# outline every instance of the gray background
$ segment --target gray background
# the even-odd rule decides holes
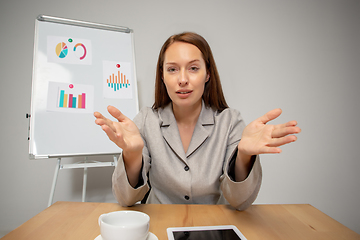
[[[194,31],[204,36],[212,47],[229,105],[240,110],[247,123],[278,106],[284,110],[283,115],[275,123],[296,119],[303,130],[297,143],[282,147],[283,153],[279,155],[264,155],[261,159],[264,173],[262,189],[255,203],[309,203],[360,234],[360,193],[358,185],[360,181],[359,142],[360,131],[358,124],[360,117],[359,109],[360,69],[360,0],[294,0],[248,1],[242,0],[226,1],[171,1],[167,0],[153,1],[140,0],[136,1],[110,0],[105,1],[83,0],[74,1],[36,0],[0,0],[0,86],[1,125],[0,148],[1,157],[0,178],[0,236],[7,233],[46,208],[56,163],[56,159],[28,160],[28,120],[24,116],[30,110],[32,65],[35,17],[41,14],[129,27],[134,29],[137,72],[140,107],[152,106],[155,69],[159,49],[169,35],[184,31]],[[111,181],[112,167],[89,169],[87,201],[106,202],[115,202],[111,192]],[[54,200],[81,201],[82,170],[61,170]],[[112,161],[111,157],[100,157],[101,161]],[[75,162],[81,159],[73,159],[65,159],[64,162]]]

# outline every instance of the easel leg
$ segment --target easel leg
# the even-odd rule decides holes
[[[85,202],[86,191],[87,179],[87,167],[85,167],[84,170],[83,183],[82,198],[82,202]]]
[[[86,191],[87,181],[87,167],[84,167],[83,183],[82,198],[82,202],[85,202]],[[87,157],[85,157],[85,164],[87,161]]]
[[[117,165],[117,160],[119,158],[115,155],[113,155],[114,163],[115,168]]]
[[[57,181],[59,170],[60,168],[61,158],[58,158],[57,164],[55,170],[53,181],[52,185],[49,199],[48,203],[48,207],[52,205],[55,189]]]

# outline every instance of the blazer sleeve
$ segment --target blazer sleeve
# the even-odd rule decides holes
[[[240,140],[242,132],[245,126],[245,124],[239,113],[234,116],[229,136],[228,149],[227,147],[229,153],[227,153],[223,170],[223,174],[220,178],[221,184],[221,190],[225,198],[229,203],[232,206],[238,210],[244,210],[250,206],[255,200],[257,196],[260,189],[262,178],[262,171],[259,156],[253,156],[255,159],[254,163],[250,172],[246,179],[240,182],[236,182],[232,176],[235,168],[235,161],[237,154],[237,146]]]
[[[119,204],[124,207],[131,206],[138,202],[142,200],[150,188],[148,184],[147,173],[150,167],[150,157],[146,146],[146,142],[143,133],[143,124],[146,118],[146,109],[143,109],[134,119],[134,123],[138,126],[144,142],[143,155],[143,163],[141,172],[139,178],[139,183],[135,188],[130,185],[126,172],[125,168],[122,153],[119,157],[117,166],[116,166],[112,176],[112,190],[115,197]]]

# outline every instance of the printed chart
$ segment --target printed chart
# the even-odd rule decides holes
[[[129,80],[126,76],[126,75],[119,71],[115,74],[110,75],[108,79],[107,78],[108,87],[112,88],[115,91],[119,90],[124,87],[127,88],[130,86]]]
[[[61,63],[72,64],[76,64],[91,65],[92,63],[91,45],[91,41],[86,39],[78,39],[69,37],[49,36],[47,38],[47,58],[49,62]]]
[[[84,44],[80,43],[77,43],[74,47],[73,51],[74,51],[76,56],[81,60],[85,59],[85,58],[87,54],[86,48]],[[79,47],[81,48],[78,48]]]
[[[64,58],[66,57],[68,53],[68,49],[66,44],[63,42],[61,42],[57,44],[55,49],[56,55],[60,58]]]
[[[90,85],[73,84],[63,83],[49,82],[48,99],[47,110],[50,111],[62,112],[77,113],[93,113],[93,107],[94,87]]]
[[[132,94],[133,89],[131,84],[132,80],[131,64],[127,62],[117,62],[103,61],[103,89],[104,97],[107,98],[131,99],[133,95]]]
[[[69,94],[65,93],[65,90],[60,89],[59,103],[59,107],[64,108],[74,108],[85,109],[86,107],[86,93],[82,93],[76,96],[76,94],[74,97],[74,94]]]

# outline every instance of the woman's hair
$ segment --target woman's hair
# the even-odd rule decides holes
[[[201,52],[206,65],[206,70],[210,77],[208,81],[205,84],[204,92],[202,97],[206,106],[214,109],[220,112],[226,108],[229,108],[225,100],[222,89],[220,79],[212,52],[210,47],[206,40],[201,36],[195,33],[189,32],[185,32],[183,33],[174,35],[168,38],[162,47],[160,51],[158,60],[156,73],[155,92],[155,101],[153,105],[153,109],[163,108],[171,102],[171,100],[167,92],[166,87],[163,81],[163,68],[165,53],[169,46],[175,42],[183,42],[191,44],[197,47]]]

